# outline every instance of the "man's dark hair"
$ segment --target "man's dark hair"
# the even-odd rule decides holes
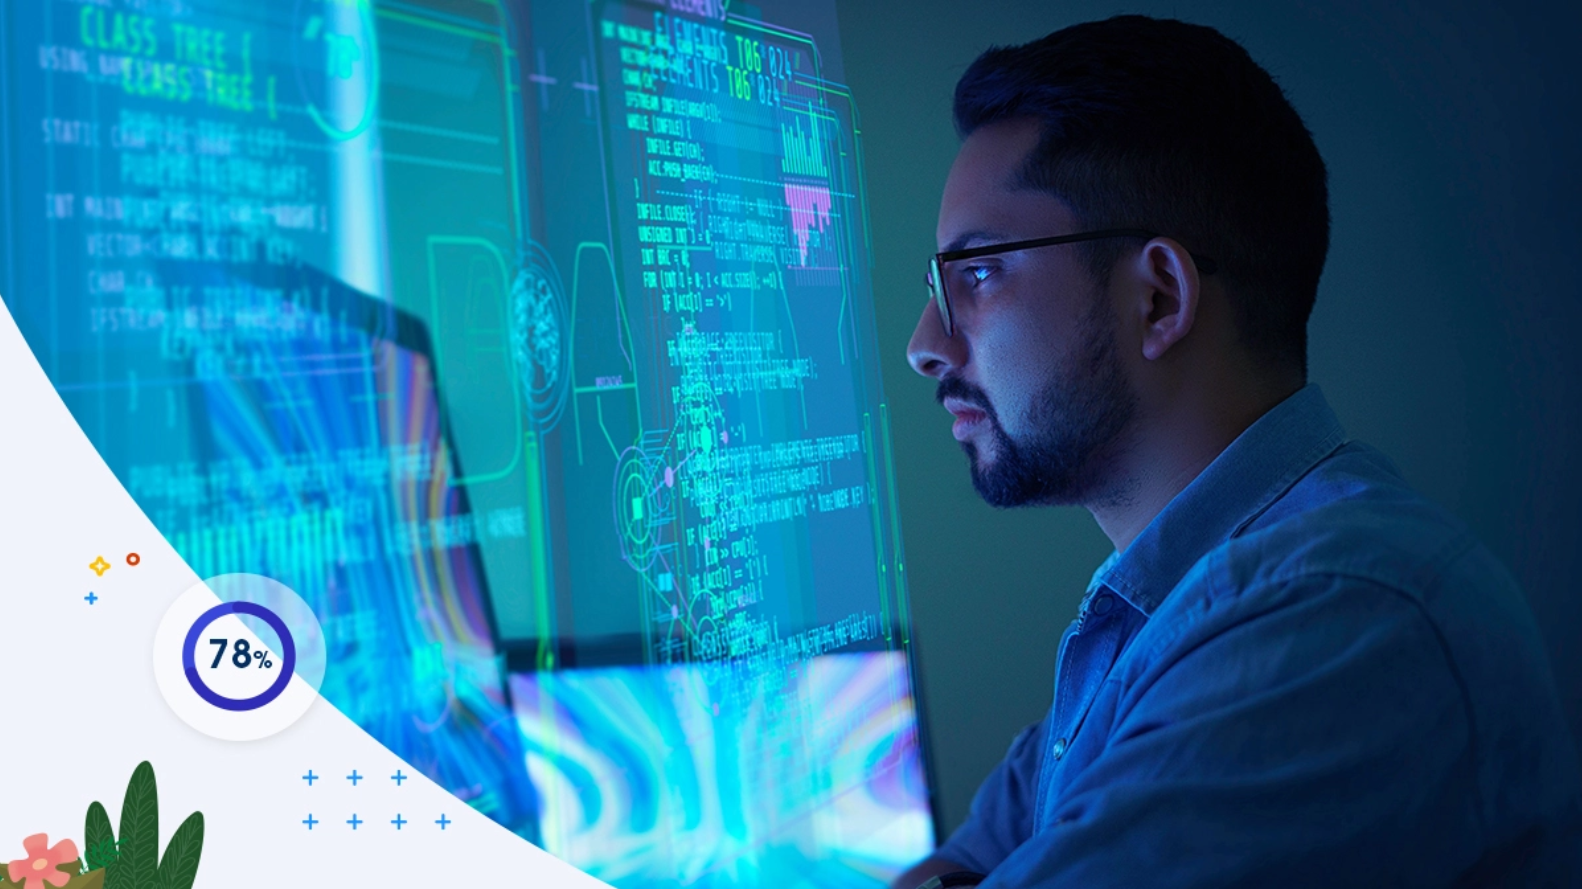
[[[1141,226],[1178,240],[1193,253],[1213,258],[1235,310],[1239,337],[1256,359],[1306,370],[1306,329],[1328,248],[1329,221],[1326,168],[1309,131],[1272,77],[1238,44],[1211,27],[1130,15],[1071,26],[1024,45],[988,49],[970,66],[957,85],[954,106],[955,125],[963,140],[985,124],[1028,117],[1042,121],[1042,138],[1022,173],[1024,183],[1062,198],[1086,230]],[[1102,288],[1128,246],[1126,241],[1108,240],[1079,245]]]

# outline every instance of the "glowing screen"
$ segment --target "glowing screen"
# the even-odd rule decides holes
[[[742,706],[720,707],[721,682],[711,665],[575,670],[514,676],[512,686],[534,783],[546,796],[543,831],[546,844],[568,860],[616,886],[856,886],[880,884],[927,852],[931,835],[905,661],[900,652],[825,655],[806,662],[786,688],[762,694]]]
[[[142,509],[199,575],[256,572],[286,583],[314,606],[330,649],[323,696],[410,763],[504,825],[622,886],[877,886],[932,845],[917,728],[887,415],[877,370],[857,112],[843,81],[833,0],[786,0],[749,5],[718,0],[36,0],[0,8],[0,293],[67,406]]]

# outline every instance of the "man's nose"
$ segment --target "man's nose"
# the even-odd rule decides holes
[[[966,360],[966,348],[965,337],[959,327],[954,337],[946,337],[941,317],[935,301],[930,297],[908,344],[907,353],[908,362],[915,371],[923,376],[939,379],[949,373],[960,369]]]

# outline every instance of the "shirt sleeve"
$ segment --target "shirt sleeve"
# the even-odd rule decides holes
[[[968,817],[936,851],[936,855],[980,873],[989,873],[1032,835],[1033,808],[1048,716],[1026,727],[1015,736],[1006,755],[985,780],[974,797]]]
[[[1225,617],[1199,613],[1126,677],[1112,725],[1085,725],[1084,731],[1108,732],[1104,748],[1051,802],[1046,827],[999,862],[983,889],[1168,885],[1176,887],[1382,885],[1449,886],[1478,847],[1475,779],[1470,750],[1470,722],[1458,679],[1433,625],[1408,597],[1370,583],[1332,578],[1285,590],[1284,605]],[[1003,837],[1020,836],[996,818],[1013,807],[997,801],[1010,790],[995,789],[967,836],[986,850],[982,861],[1001,853]]]

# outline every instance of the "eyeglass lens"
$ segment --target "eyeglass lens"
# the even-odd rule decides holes
[[[931,295],[934,299],[947,337],[953,335],[953,327],[951,309],[945,287],[945,281],[941,264],[936,256],[930,260],[930,266],[928,280]]]

